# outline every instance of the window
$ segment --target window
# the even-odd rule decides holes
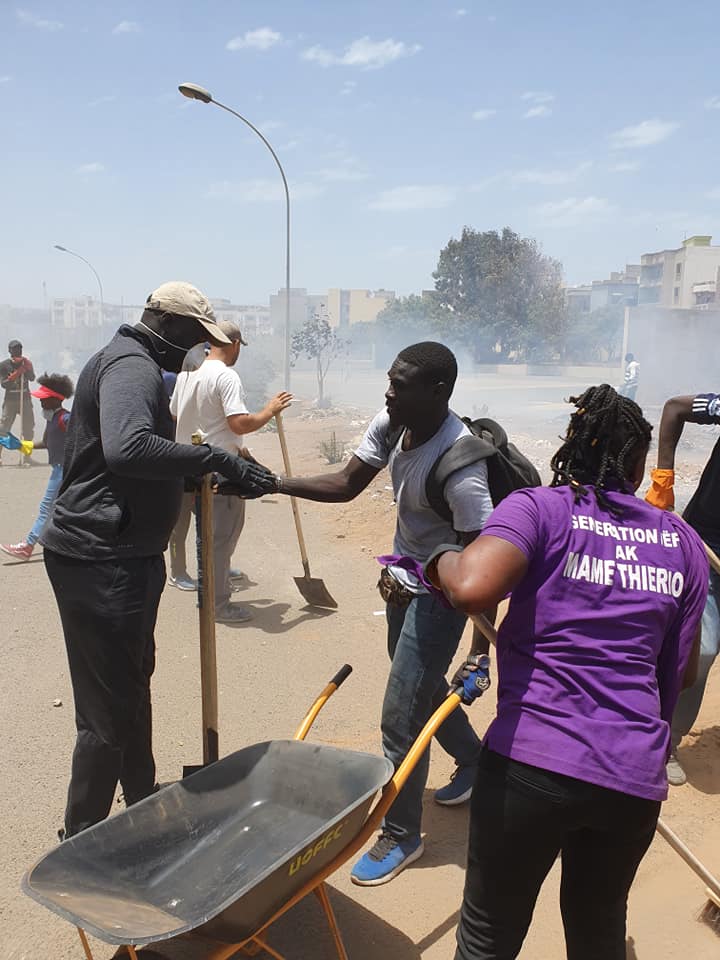
[[[676,281],[681,279],[682,271],[682,265],[681,263],[677,263],[675,267],[675,277]]]
[[[679,287],[675,287],[673,293],[673,303],[678,305],[679,301],[679,295],[680,289]]]

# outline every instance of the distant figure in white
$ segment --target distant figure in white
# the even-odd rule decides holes
[[[639,362],[635,360],[633,353],[627,353],[625,357],[625,372],[623,385],[619,388],[618,393],[634,401],[637,390],[639,381]]]

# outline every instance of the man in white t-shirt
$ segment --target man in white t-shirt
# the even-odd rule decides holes
[[[397,522],[392,557],[382,558],[385,564],[379,585],[387,605],[388,645],[391,667],[382,710],[383,752],[398,768],[429,716],[447,694],[446,674],[466,625],[466,616],[446,607],[426,590],[416,573],[440,543],[456,540],[467,544],[477,536],[492,510],[486,464],[480,461],[451,475],[443,491],[453,517],[452,524],[439,516],[429,504],[424,490],[428,473],[440,455],[470,431],[448,406],[458,373],[454,354],[440,343],[426,342],[412,345],[401,352],[390,367],[385,409],[375,416],[354,456],[341,471],[310,478],[282,478],[277,491],[321,502],[343,502],[355,498],[385,466],[389,467],[397,506]],[[422,799],[429,769],[429,751],[425,752],[386,816],[378,842],[356,864],[350,876],[354,883],[371,886],[386,883],[423,853],[421,834]],[[471,795],[481,744],[462,709],[457,709],[439,729],[436,737],[458,766],[450,783],[434,793],[436,801],[447,806],[465,802]]]
[[[287,407],[293,397],[287,392],[278,393],[259,413],[249,413],[240,377],[234,367],[237,362],[241,345],[246,345],[238,325],[231,321],[222,321],[218,325],[231,342],[227,345],[211,345],[207,357],[196,371],[179,373],[169,408],[177,421],[176,440],[180,443],[190,443],[193,432],[202,432],[205,442],[236,455],[249,456],[242,443],[242,437],[261,428],[276,414]],[[252,614],[247,606],[231,602],[232,586],[230,575],[231,559],[243,528],[245,516],[245,501],[236,496],[221,496],[214,499],[213,547],[215,578],[215,619],[222,623],[240,623],[251,619]]]

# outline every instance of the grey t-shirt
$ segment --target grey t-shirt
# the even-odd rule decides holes
[[[389,467],[397,509],[397,521],[393,547],[394,554],[410,557],[424,563],[435,547],[444,542],[452,542],[456,539],[454,531],[465,532],[480,531],[493,509],[488,484],[486,463],[480,461],[452,474],[445,487],[445,495],[453,516],[452,526],[432,509],[425,495],[425,486],[428,473],[438,458],[459,438],[471,432],[455,413],[450,412],[439,430],[425,443],[409,451],[402,451],[402,434],[392,446],[389,442],[390,424],[388,412],[383,409],[373,419],[355,454],[362,461],[375,468]],[[391,567],[390,572],[414,593],[426,592],[414,575],[398,567]]]

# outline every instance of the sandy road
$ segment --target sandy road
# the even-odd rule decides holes
[[[356,671],[318,719],[313,735],[319,741],[373,751],[379,750],[378,716],[386,674],[383,617],[373,615],[382,608],[374,587],[378,571],[373,556],[390,546],[393,510],[383,475],[355,503],[342,506],[302,505],[314,575],[323,577],[340,604],[338,612],[321,614],[306,610],[291,578],[301,572],[287,501],[270,497],[249,506],[248,523],[235,560],[250,574],[251,586],[239,596],[255,610],[255,621],[243,627],[218,627],[222,753],[261,740],[289,736],[319,688],[341,663],[351,661]],[[0,707],[4,740],[0,801],[3,829],[0,887],[1,960],[68,960],[83,957],[73,929],[22,895],[18,887],[25,868],[51,846],[61,820],[73,734],[72,700],[56,610],[41,562],[2,565],[4,624]],[[352,887],[347,866],[333,877],[334,900],[351,958],[438,959],[452,957],[457,910],[461,898],[467,813],[435,807],[427,796],[425,823],[427,853],[417,864],[388,886],[369,890]],[[183,764],[200,761],[197,631],[193,596],[167,588],[162,599],[157,633],[158,663],[154,684],[156,758],[161,781],[178,777]],[[659,837],[642,865],[631,899],[629,931],[634,944],[627,955],[645,960],[711,960],[717,957],[718,939],[693,919],[705,899],[701,886]],[[692,782],[672,793],[663,815],[709,865],[720,874],[720,726],[714,726],[720,707],[720,683],[715,670],[697,729],[681,751]],[[4,465],[0,474],[3,509],[0,518],[0,539],[16,540],[26,531],[47,479],[47,467],[23,470]],[[271,941],[291,958],[326,960],[335,955],[312,900],[276,926]],[[556,866],[542,893],[522,960],[554,960],[564,955],[557,899],[558,871]],[[329,421],[291,422],[288,430],[297,473],[315,471],[322,465],[317,446],[333,428],[346,440],[359,432],[341,418]],[[279,468],[277,438],[265,432],[253,445],[256,455]],[[437,748],[431,768],[430,788],[440,786],[451,770],[450,761]],[[199,960],[203,953],[186,943],[166,947],[168,958]],[[490,695],[473,708],[474,723],[482,731],[493,711]],[[96,959],[108,960],[113,949],[95,942]]]

